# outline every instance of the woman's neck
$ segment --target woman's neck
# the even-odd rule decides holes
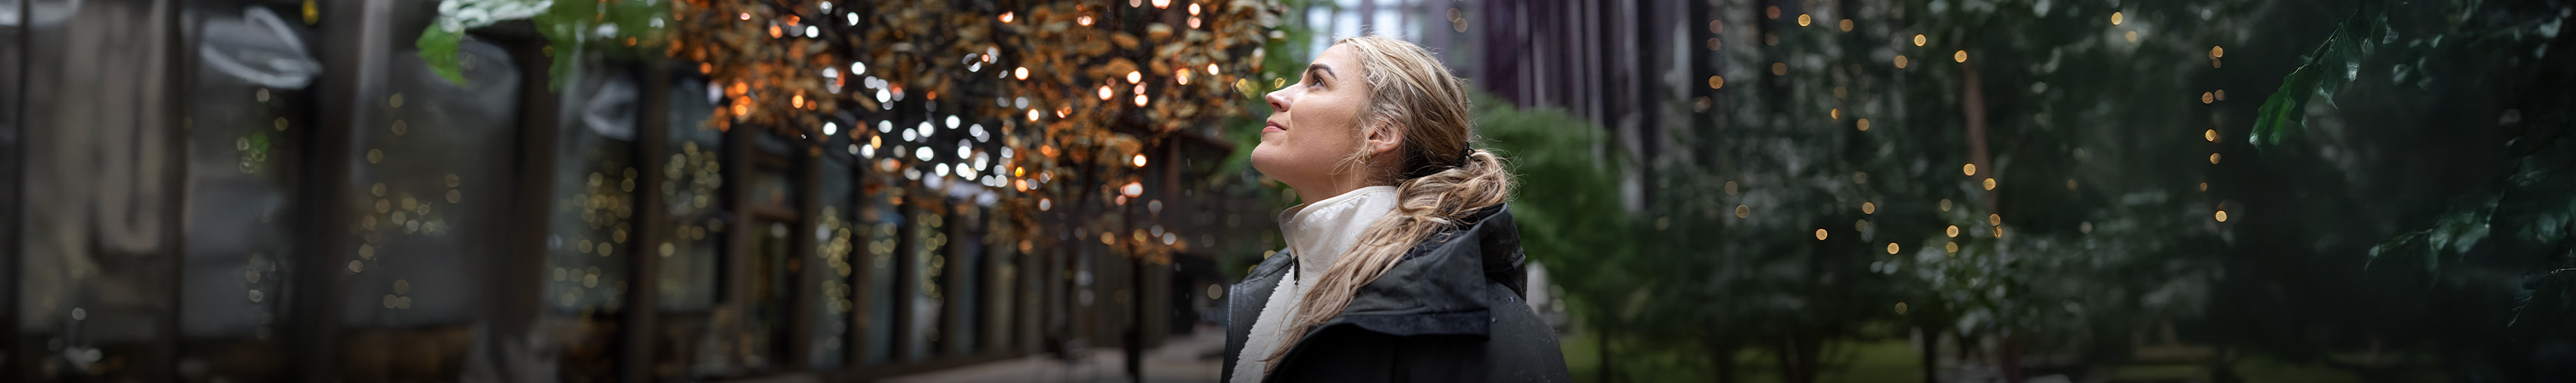
[[[1313,204],[1319,201],[1348,194],[1359,189],[1376,186],[1394,186],[1383,182],[1371,182],[1371,178],[1361,172],[1346,172],[1334,174],[1328,179],[1322,180],[1322,185],[1301,185],[1291,184],[1290,186],[1299,196],[1301,204]]]

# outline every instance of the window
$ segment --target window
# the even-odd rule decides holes
[[[505,242],[513,229],[535,229],[543,226],[516,226],[510,218],[515,162],[520,73],[500,47],[479,41],[467,41],[460,49],[466,83],[460,86],[436,75],[410,50],[389,51],[386,85],[363,97],[368,120],[353,130],[352,158],[332,160],[351,161],[346,233],[358,237],[352,249],[316,249],[343,258],[345,269],[313,272],[348,273],[339,289],[341,377],[355,381],[394,380],[449,380],[461,371],[467,347],[478,342],[475,329],[505,297],[488,276],[503,274]],[[380,44],[407,44],[410,40],[390,38]]]

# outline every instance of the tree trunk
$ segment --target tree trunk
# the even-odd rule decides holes
[[[1979,73],[1971,64],[1962,64],[1962,104],[1970,162],[1978,168],[1974,178],[1980,183],[1985,179],[1993,178],[1997,169],[1993,167],[1987,141],[1988,122]],[[1981,199],[1981,207],[1991,214],[1999,214],[1997,192],[1988,189]]]
[[[1598,381],[1606,383],[1616,381],[1614,371],[1614,361],[1610,343],[1612,338],[1611,326],[1604,324],[1596,324],[1598,328],[1595,334],[1596,351],[1598,358],[1597,369]]]
[[[1938,342],[1941,331],[1927,327],[1920,327],[1915,330],[1922,369],[1922,378],[1924,383],[1938,383]]]
[[[1723,341],[1711,338],[1704,341],[1704,347],[1710,359],[1713,380],[1722,383],[1735,382],[1735,363],[1733,342]]]
[[[1819,358],[1818,352],[1820,340],[1813,336],[1795,330],[1780,339],[1776,358],[1779,363],[1783,383],[1814,383],[1817,374],[1816,362]]]
[[[2018,335],[2005,337],[1999,348],[1998,359],[2001,365],[2004,381],[2008,383],[2021,383],[2026,379],[2021,364],[2021,347],[2019,347],[2020,339]]]

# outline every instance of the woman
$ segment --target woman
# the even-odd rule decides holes
[[[1504,204],[1514,182],[1497,155],[1469,147],[1474,137],[1465,86],[1426,50],[1409,42],[1374,36],[1343,39],[1319,55],[1295,85],[1267,95],[1273,110],[1250,157],[1257,170],[1292,187],[1305,203],[1282,212],[1281,226],[1289,247],[1259,264],[1229,294],[1224,379],[1230,382],[1295,381],[1567,381],[1567,370],[1552,331],[1524,301],[1526,277],[1517,231]]]

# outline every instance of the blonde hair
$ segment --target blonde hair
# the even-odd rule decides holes
[[[1395,211],[1373,222],[1360,236],[1359,243],[1329,266],[1314,285],[1304,291],[1284,340],[1266,360],[1274,371],[1278,360],[1303,339],[1305,332],[1339,315],[1353,299],[1357,289],[1374,281],[1391,268],[1419,242],[1445,229],[1459,226],[1464,218],[1484,208],[1506,202],[1515,183],[1502,158],[1491,152],[1468,147],[1474,138],[1470,101],[1464,84],[1427,50],[1413,43],[1382,36],[1345,37],[1336,42],[1359,56],[1371,99],[1363,116],[1364,125],[1382,124],[1403,129],[1398,150],[1401,160],[1392,173],[1371,175],[1397,186],[1398,201]],[[1364,147],[1355,155],[1364,162],[1368,152]]]

